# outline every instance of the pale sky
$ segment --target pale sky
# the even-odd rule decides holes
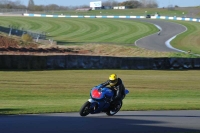
[[[34,0],[35,5],[41,5],[56,4],[60,6],[62,5],[65,6],[73,6],[88,5],[89,7],[90,3],[91,2],[100,1],[104,2],[109,0]],[[197,6],[200,6],[200,0],[156,0],[160,8],[161,7],[167,7],[169,5],[178,5],[180,7]],[[27,5],[29,0],[21,0],[22,4]],[[120,2],[126,1],[128,0],[114,0]],[[14,1],[16,0],[11,0]]]

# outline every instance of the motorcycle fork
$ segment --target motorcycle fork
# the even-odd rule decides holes
[[[93,100],[94,99],[92,99],[87,100],[92,104],[90,106],[90,110],[96,111],[94,110],[98,109],[98,102]]]

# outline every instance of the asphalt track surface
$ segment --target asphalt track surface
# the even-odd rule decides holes
[[[160,36],[156,33],[143,38],[136,41],[135,45],[139,47],[147,49],[152,50],[163,52],[180,52],[179,50],[167,47],[166,42],[167,41],[173,37],[174,37],[179,34],[184,32],[188,29],[185,26],[172,22],[162,20],[146,19],[139,19],[139,21],[141,21],[151,23],[156,25],[161,28]]]
[[[200,133],[200,111],[189,110],[187,111],[122,111],[118,112],[115,116],[108,116],[103,113],[99,114],[91,115],[84,117],[79,116],[79,113],[67,113],[49,114],[27,115],[0,116],[0,132],[3,133]]]

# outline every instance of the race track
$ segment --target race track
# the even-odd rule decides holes
[[[67,113],[51,114],[27,115],[5,116],[0,116],[0,129],[1,133],[184,133],[200,133],[200,111],[195,111],[189,110],[191,111],[122,111],[118,112],[115,116],[108,116],[103,113],[96,115],[90,115],[85,117],[81,117],[78,113]]]
[[[180,52],[180,50],[170,48],[166,46],[166,41],[167,41],[173,37],[174,37],[179,34],[187,30],[185,26],[175,23],[167,21],[160,20],[146,19],[140,19],[137,21],[141,21],[151,23],[156,25],[161,28],[161,31],[159,36],[157,33],[143,38],[135,42],[135,45],[139,47],[147,49],[152,50],[163,52]]]

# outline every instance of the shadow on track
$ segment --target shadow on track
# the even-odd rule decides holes
[[[186,129],[169,127],[163,127],[160,125],[158,127],[158,124],[165,124],[163,122],[159,121],[146,120],[134,119],[130,119],[127,114],[127,116],[121,115],[119,119],[118,117],[120,116],[107,117],[109,116],[96,116],[80,117],[76,115],[77,116],[67,116],[64,114],[61,114],[57,115],[32,115],[4,116],[0,116],[0,131],[3,133],[103,133],[113,133],[111,132],[119,133],[134,133],[132,132],[139,133],[170,133],[185,132],[190,133],[200,132],[199,130]]]

